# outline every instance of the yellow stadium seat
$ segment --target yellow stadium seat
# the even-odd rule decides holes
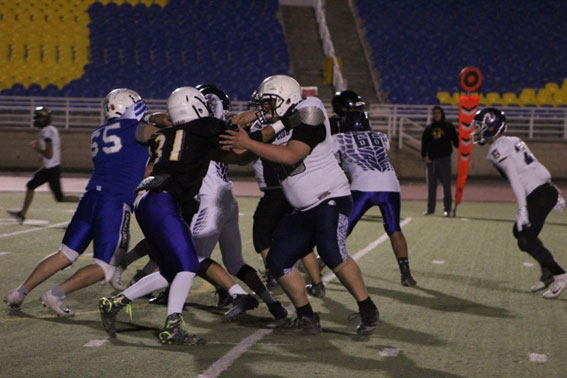
[[[516,94],[511,92],[507,92],[502,95],[502,105],[505,106],[509,106],[520,105],[519,99],[518,98]]]
[[[546,83],[545,88],[546,92],[547,91],[552,95],[557,92],[560,91],[559,85],[558,84],[554,82],[549,82],[551,83]]]
[[[552,97],[552,102],[553,106],[567,106],[567,92],[563,91],[558,91],[560,92],[556,92]]]
[[[499,94],[499,93],[494,92],[490,92],[486,94],[485,101],[486,105],[492,106],[493,105],[502,105],[502,100]]]
[[[539,90],[536,96],[536,104],[539,106],[552,106],[553,104],[552,96],[549,91],[544,90],[546,89],[542,89],[540,90]]]
[[[452,104],[452,98],[449,92],[438,92],[437,94],[437,98],[440,104]]]
[[[534,105],[538,104],[537,103],[535,90],[532,88],[527,88],[523,89],[519,97],[520,103],[521,106]]]
[[[454,92],[452,98],[452,103],[450,104],[457,106],[459,104],[460,92]]]

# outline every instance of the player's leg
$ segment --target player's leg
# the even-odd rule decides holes
[[[301,260],[306,272],[311,279],[311,283],[306,285],[306,290],[309,295],[319,298],[325,297],[326,292],[324,284],[321,279],[321,275],[320,270],[319,261],[314,251],[312,251],[304,257]]]
[[[551,252],[546,248],[538,237],[545,223],[546,218],[556,204],[558,197],[558,193],[556,188],[550,184],[546,184],[535,189],[527,198],[528,211],[530,222],[530,226],[525,233],[526,235],[526,248],[529,254],[543,257],[548,262],[544,267],[553,277],[553,281],[547,291],[543,293],[544,297],[549,299],[558,297],[567,287],[567,275],[564,270],[555,260]]]
[[[328,267],[335,273],[341,282],[356,300],[359,307],[361,321],[357,328],[357,333],[363,335],[373,334],[378,321],[378,310],[368,294],[359,266],[348,254],[346,250],[346,235],[348,227],[348,220],[352,207],[351,196],[329,199],[315,208],[316,214],[316,228],[315,237],[319,254]]]
[[[8,214],[15,218],[20,224],[24,222],[29,208],[32,202],[34,197],[34,193],[35,189],[48,181],[49,177],[47,170],[45,168],[41,168],[35,172],[32,178],[27,182],[26,187],[26,192],[23,204],[21,209],[17,211],[8,210]]]
[[[79,205],[67,227],[60,250],[48,256],[40,262],[20,287],[12,290],[4,297],[4,301],[13,308],[18,309],[26,295],[36,287],[59,271],[71,265],[87,247],[91,240],[93,234],[90,219],[91,210],[93,203],[91,196],[85,195],[84,200]],[[68,310],[60,314],[64,316],[71,313]],[[66,305],[61,305],[66,309]]]
[[[136,209],[136,217],[141,228],[151,245],[160,248],[156,251],[150,250],[151,257],[157,262],[161,274],[171,284],[168,299],[167,319],[164,327],[159,335],[160,341],[165,344],[203,344],[204,340],[194,335],[189,335],[185,329],[184,323],[181,313],[195,276],[201,269],[195,248],[191,236],[189,227],[182,217],[178,205],[172,195],[166,192],[160,193],[147,193],[140,200]]]
[[[60,173],[60,165],[55,167],[49,168],[49,181],[48,179],[49,186],[57,202],[79,202],[80,196],[68,195],[63,194],[61,186]]]
[[[132,249],[121,256],[118,256],[117,263],[113,276],[110,282],[113,288],[117,290],[123,290],[127,287],[122,281],[122,275],[129,265],[141,258],[148,255],[149,251],[149,244],[146,239],[142,239]],[[151,260],[147,263],[151,263],[149,267],[141,270],[138,270],[130,285],[140,280],[141,278],[154,272],[157,267]]]
[[[308,300],[304,281],[301,275],[294,267],[295,262],[311,249],[314,230],[312,211],[290,213],[284,216],[274,233],[273,245],[267,258],[268,267],[284,291],[290,299],[296,310],[297,317],[294,321],[289,320],[284,324],[274,329],[275,333],[309,334],[313,335],[321,332],[319,317],[313,310]]]
[[[445,157],[438,160],[439,164],[438,167],[439,177],[443,187],[444,216],[449,216],[452,209],[452,204],[451,175],[451,157]]]
[[[378,192],[374,194],[375,202],[379,207],[383,218],[384,228],[390,239],[393,251],[396,257],[400,271],[402,285],[407,286],[415,286],[417,283],[411,273],[409,262],[407,242],[400,226],[401,199],[399,192]]]
[[[427,163],[426,174],[426,182],[428,190],[427,201],[427,208],[423,215],[429,215],[435,212],[438,180],[437,165],[437,161],[433,161]]]

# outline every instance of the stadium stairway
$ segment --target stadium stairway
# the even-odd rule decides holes
[[[347,81],[348,88],[356,92],[368,103],[374,103],[378,102],[375,91],[372,84],[372,80],[364,54],[362,45],[357,32],[355,21],[349,6],[348,1],[340,0],[328,0],[326,8],[327,25],[328,25],[335,49],[336,54],[342,59],[342,65],[343,73]]]
[[[323,79],[323,73],[324,55],[313,8],[306,6],[281,6],[280,10],[283,20],[283,25],[289,52],[291,64],[291,69],[295,77],[302,86],[318,86],[319,96],[323,101],[331,101],[334,91],[331,85],[324,84]]]

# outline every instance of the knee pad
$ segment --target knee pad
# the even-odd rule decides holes
[[[245,281],[247,274],[257,274],[257,271],[253,268],[247,264],[244,264],[238,271],[235,275],[236,275],[237,279],[238,277],[241,281]]]
[[[64,244],[62,244],[59,251],[60,252],[70,261],[70,265],[64,268],[63,269],[63,270],[67,270],[72,268],[79,257],[79,253],[70,248]]]
[[[104,272],[105,277],[104,278],[104,283],[108,283],[112,278],[114,274],[115,270],[115,266],[109,264],[101,260],[94,258],[94,263],[102,268]]]

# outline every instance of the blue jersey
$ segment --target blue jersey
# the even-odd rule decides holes
[[[129,107],[122,116],[99,127],[91,135],[91,151],[94,166],[92,176],[85,190],[96,190],[119,195],[125,203],[132,205],[135,198],[134,190],[143,178],[148,158],[148,152],[147,147],[139,143],[136,138],[137,128],[146,109],[144,102],[139,102],[133,106]]]

